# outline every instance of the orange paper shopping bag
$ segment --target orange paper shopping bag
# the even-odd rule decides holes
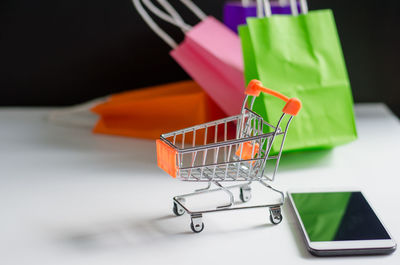
[[[239,113],[244,99],[244,81],[242,55],[239,37],[223,24],[214,18],[205,16],[191,1],[183,1],[193,12],[199,16],[202,21],[193,27],[186,24],[176,12],[171,12],[171,6],[165,9],[171,13],[171,15],[160,10],[153,5],[150,0],[133,0],[135,7],[139,13],[152,30],[160,36],[165,42],[171,46],[172,50],[170,54],[178,63],[204,90],[227,115],[235,115]],[[162,19],[179,27],[185,32],[185,37],[182,43],[178,44],[154,22],[142,5],[141,1],[145,4],[147,8]]]
[[[125,92],[113,95],[105,102],[90,109],[101,117],[98,121],[93,130],[95,133],[99,133],[153,139],[159,138],[160,134],[170,131],[172,131],[221,118],[225,115],[219,108],[194,81],[182,81],[143,89]]]

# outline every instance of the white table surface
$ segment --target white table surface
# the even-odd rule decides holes
[[[175,217],[171,210],[173,196],[199,187],[198,183],[183,183],[170,177],[156,166],[155,141],[98,135],[93,135],[88,128],[52,124],[45,119],[50,109],[26,109],[0,108],[0,265],[49,264],[192,264],[279,264],[333,263],[348,264],[400,264],[400,249],[388,256],[373,256],[322,258],[313,257],[306,250],[292,214],[287,204],[283,209],[284,219],[279,226],[270,225],[267,209],[236,211],[204,215],[205,229],[201,234],[193,234],[189,228],[190,216]],[[383,104],[363,104],[356,106],[357,125],[359,137],[357,141],[331,150],[283,155],[275,186],[284,190],[309,187],[356,187],[363,191],[395,239],[400,240],[400,175],[399,170],[400,122]]]

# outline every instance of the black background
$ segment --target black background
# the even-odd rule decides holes
[[[0,88],[3,92],[0,98],[0,106],[17,106],[70,105],[115,92],[189,78],[168,54],[170,48],[152,32],[135,11],[130,0],[1,0],[0,8]],[[400,113],[400,66],[400,1],[395,0],[377,1],[308,0],[310,9],[332,8],[334,13],[347,65],[355,102],[386,102],[395,112]],[[194,0],[207,14],[211,14],[221,19],[224,0]],[[190,23],[196,23],[191,14],[176,0],[170,0]],[[176,40],[182,40],[182,34],[171,26],[163,24],[163,28],[172,33]]]

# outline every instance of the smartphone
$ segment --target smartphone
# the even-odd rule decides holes
[[[355,255],[372,254],[389,254],[396,250],[396,244],[388,231],[378,217],[364,196],[361,191],[294,191],[287,192],[290,204],[293,209],[304,239],[308,249],[313,255],[320,256]]]

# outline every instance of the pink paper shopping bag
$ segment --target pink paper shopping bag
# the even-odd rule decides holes
[[[203,15],[193,3],[189,1],[182,1],[196,14],[201,18],[201,22],[192,27],[186,24],[176,12],[171,13],[171,6],[163,6],[170,14],[165,13],[151,4],[150,0],[142,0],[147,8],[162,19],[179,27],[185,32],[185,37],[182,43],[178,44],[167,34],[158,27],[143,7],[140,0],[132,0],[139,13],[148,25],[166,42],[173,48],[170,54],[177,62],[204,90],[227,115],[235,115],[239,113],[244,97],[244,85],[243,64],[239,37],[222,23],[212,17]]]

